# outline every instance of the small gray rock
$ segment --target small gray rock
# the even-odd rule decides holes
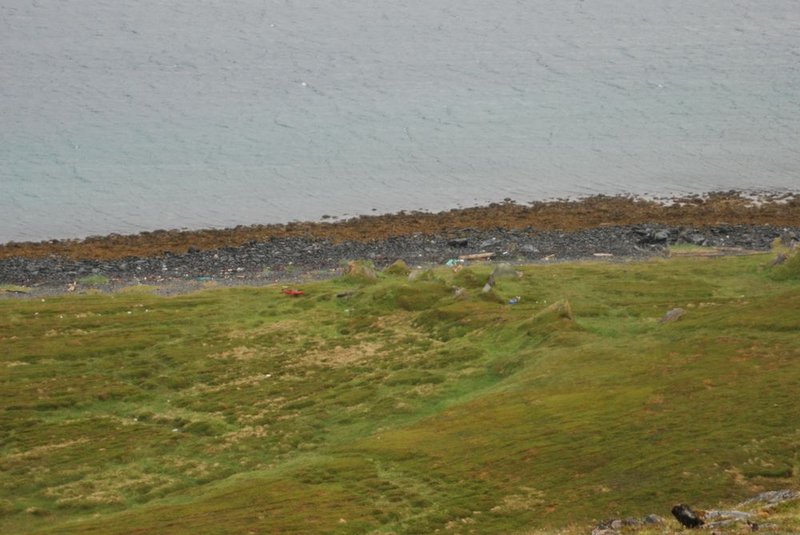
[[[680,319],[684,315],[686,311],[681,308],[675,308],[668,311],[659,321],[661,323],[667,323],[676,321]]]
[[[644,524],[655,525],[660,525],[665,523],[665,519],[659,515],[653,514],[648,514],[644,519]]]

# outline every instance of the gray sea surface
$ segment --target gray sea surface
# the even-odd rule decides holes
[[[519,202],[599,193],[669,195],[732,189],[794,191],[800,190],[800,2],[793,0],[563,0],[452,0],[218,1],[4,0],[0,5],[0,242],[136,232],[161,228],[204,228],[420,209],[439,210],[511,198]]]

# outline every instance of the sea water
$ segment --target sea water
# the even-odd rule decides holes
[[[563,196],[623,193],[665,195],[733,189],[797,190],[800,186],[800,4],[795,0],[563,0],[395,0],[307,0],[171,0],[4,0],[0,6],[0,242],[173,228],[217,227],[409,210],[439,210],[511,198],[520,202]]]

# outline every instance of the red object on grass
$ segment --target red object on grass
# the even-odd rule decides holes
[[[283,289],[282,292],[283,293],[287,295],[293,296],[297,296],[304,295],[304,291],[295,289]]]

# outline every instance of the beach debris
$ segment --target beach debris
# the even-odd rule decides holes
[[[458,259],[463,261],[470,260],[488,260],[494,257],[497,254],[493,252],[482,252],[480,253],[476,253],[464,255],[459,255]]]
[[[600,257],[604,258],[608,257],[612,257],[615,256],[611,253],[597,252],[592,254],[595,257]]]
[[[543,257],[544,262],[545,261],[549,261],[553,259],[556,255],[554,254],[550,254]]]
[[[521,298],[520,296],[516,296],[510,299],[509,298],[508,304],[510,305],[514,305],[518,304],[521,300]]]
[[[445,265],[449,267],[454,267],[464,263],[464,260],[460,259],[452,258],[445,262]]]
[[[704,522],[691,508],[691,507],[685,504],[677,504],[671,510],[671,512],[676,519],[684,526],[688,528],[696,528],[702,526]]]
[[[447,245],[451,247],[467,247],[469,242],[468,238],[455,238],[455,239],[448,240]]]
[[[353,291],[343,291],[345,292],[340,292],[336,294],[337,299],[338,298],[349,298],[353,296],[357,292]]]
[[[302,290],[297,289],[293,288],[284,288],[282,291],[283,294],[294,297],[300,296],[305,294],[306,293]]]
[[[682,308],[674,308],[665,313],[659,321],[662,324],[676,321],[680,319],[684,315],[686,311]]]

